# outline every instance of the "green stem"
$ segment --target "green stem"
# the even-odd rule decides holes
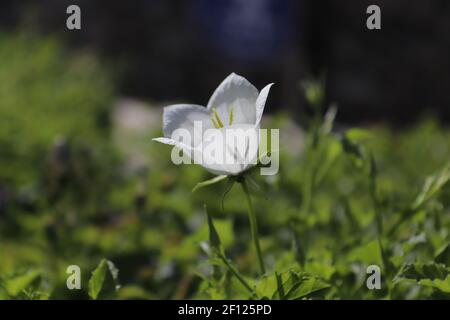
[[[239,273],[235,268],[228,260],[224,255],[225,254],[220,253],[219,256],[224,263],[232,273],[241,283],[252,295],[254,293],[252,288]]]
[[[258,257],[261,274],[265,274],[265,268],[260,247],[258,235],[257,222],[256,217],[248,188],[245,179],[243,179],[240,183],[245,194],[248,206],[250,226],[251,230],[251,233]]]

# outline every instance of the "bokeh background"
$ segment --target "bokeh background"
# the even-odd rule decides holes
[[[266,108],[265,125],[281,129],[281,174],[260,179],[261,189],[255,196],[263,247],[270,270],[295,268],[316,276],[330,285],[318,295],[323,298],[415,298],[448,297],[449,228],[447,163],[450,159],[450,133],[447,128],[450,113],[450,2],[443,0],[422,1],[252,0],[138,0],[128,1],[4,0],[0,2],[0,298],[88,298],[87,282],[91,272],[103,257],[114,262],[120,271],[121,290],[104,290],[102,298],[246,298],[228,274],[212,282],[206,253],[201,249],[208,236],[202,204],[208,203],[231,259],[250,278],[255,276],[255,259],[250,242],[244,200],[236,187],[223,199],[225,185],[190,193],[196,183],[211,177],[203,169],[191,166],[177,167],[170,163],[170,149],[151,142],[151,138],[161,135],[162,107],[178,101],[205,105],[214,89],[231,71],[243,75],[258,88],[275,81]],[[371,263],[381,263],[390,276],[383,291],[362,291],[364,266]],[[83,271],[83,290],[68,291],[65,285],[67,265],[79,264]],[[66,9],[71,3],[81,6],[82,30],[72,31],[66,29]],[[366,7],[372,4],[381,6],[382,30],[366,30]],[[371,192],[373,185],[366,172],[371,154],[377,162],[376,198]],[[424,274],[423,263],[436,263],[440,276]],[[377,211],[382,212],[384,229],[381,235],[373,222]],[[302,250],[292,250],[292,233],[300,240]],[[412,264],[417,272],[413,277],[403,271]],[[426,279],[445,281],[438,284],[419,284]],[[394,283],[395,277],[412,281]],[[435,179],[424,186],[427,176]],[[334,110],[338,112],[332,129]]]
[[[260,87],[270,78],[279,85],[272,100],[278,108],[298,109],[304,107],[304,100],[298,89],[300,80],[314,76],[325,76],[329,101],[339,102],[341,118],[351,120],[392,119],[399,121],[415,119],[429,110],[437,111],[448,118],[449,96],[445,93],[450,84],[448,57],[450,53],[448,34],[450,30],[450,7],[446,0],[423,1],[412,3],[406,0],[386,1],[365,1],[352,0],[344,5],[338,0],[311,1],[307,0],[220,1],[194,0],[186,1],[138,0],[125,4],[120,1],[111,1],[106,5],[100,1],[82,1],[34,0],[5,1],[1,4],[1,26],[6,30],[14,30],[20,27],[45,35],[57,34],[72,51],[88,48],[113,65],[120,75],[117,83],[119,94],[147,98],[158,101],[181,99],[205,101],[205,92],[209,92],[232,70],[244,74]],[[65,10],[70,3],[82,6],[83,26],[82,31],[70,32],[65,28]],[[366,9],[371,4],[382,6],[382,29],[377,31],[365,29]]]

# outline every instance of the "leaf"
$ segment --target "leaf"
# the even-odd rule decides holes
[[[218,183],[222,181],[228,177],[227,175],[220,175],[211,179],[201,182],[197,183],[195,187],[192,190],[192,192],[194,192],[199,189],[204,187],[212,185]]]
[[[103,286],[103,285],[105,278],[107,268],[107,264],[105,259],[103,259],[97,267],[92,273],[92,275],[89,281],[88,287],[88,291],[89,295],[92,299],[96,300]]]
[[[112,261],[108,260],[107,259],[108,269],[111,275],[115,286],[115,291],[119,290],[121,286],[120,285],[118,276],[119,272],[119,270]]]
[[[347,256],[347,261],[357,261],[365,263],[370,265],[371,264],[382,265],[383,262],[382,257],[382,253],[379,244],[378,240],[374,240],[370,242],[362,245],[350,251],[350,252]]]
[[[197,254],[199,247],[210,257],[215,249],[209,241],[209,225],[207,216],[205,216],[205,223],[194,233],[186,237],[176,246],[171,247],[163,253],[165,259],[178,259],[182,261],[189,261]],[[216,232],[220,237],[221,248],[226,249],[234,243],[235,239],[232,223],[230,219],[213,219],[213,225]]]
[[[433,288],[440,291],[444,293],[450,293],[450,271],[445,265],[441,264],[432,263],[422,264],[416,263],[418,264],[408,264],[402,269],[401,273],[396,276],[394,280],[396,282],[400,282],[405,279],[411,279],[417,281],[421,286],[425,286]]]
[[[15,297],[21,293],[31,285],[34,281],[40,277],[41,273],[39,270],[29,270],[24,273],[3,279],[2,284],[8,295],[12,297]]]
[[[316,275],[317,276],[327,281],[329,281],[334,274],[335,274],[336,270],[335,266],[331,263],[331,261],[328,262],[324,261],[310,260],[304,267],[305,272]]]
[[[442,264],[431,263],[423,264],[418,263],[414,264],[408,264],[403,267],[401,271],[395,278],[404,278],[417,280],[428,279],[444,279],[449,274],[449,270]]]
[[[288,285],[284,284],[284,286],[288,291],[285,298],[293,300],[298,299],[305,298],[313,294],[328,288],[331,286],[321,279],[312,275],[305,273],[296,273],[291,271],[288,281],[291,285],[290,290]]]
[[[141,299],[155,299],[155,297],[144,289],[136,285],[128,285],[130,286],[126,286],[122,287],[118,294],[118,298],[121,299],[134,299],[132,300]]]
[[[348,134],[345,134],[341,137],[340,141],[344,152],[351,156],[351,160],[352,159],[355,166],[359,168],[363,167],[365,158],[365,150],[363,146],[358,143],[351,140],[347,135]]]
[[[286,296],[286,299],[290,299],[294,300],[304,298],[330,287],[330,285],[318,278],[311,276],[302,278],[298,285],[293,287]]]
[[[313,275],[307,273],[290,270],[285,272],[279,273],[276,272],[272,274],[263,276],[257,284],[255,288],[255,292],[260,299],[287,299],[291,300],[304,298],[312,294],[320,291],[331,286],[321,279]]]
[[[204,207],[208,222],[209,236],[209,241],[212,248],[219,251],[221,250],[221,243],[220,238],[214,226],[212,219],[207,210],[206,204]]]
[[[447,244],[439,250],[438,251],[435,258],[435,262],[440,263],[447,265],[450,265],[450,243],[448,244]]]
[[[261,299],[273,299],[274,295],[278,292],[278,283],[277,276],[276,272],[271,274],[267,274],[261,277],[257,284],[255,288],[255,292],[257,296]],[[278,275],[282,278],[285,273]]]
[[[419,208],[438,192],[449,182],[450,178],[450,162],[445,167],[438,172],[427,177],[421,191],[417,196],[412,205],[412,210],[416,210]]]
[[[423,205],[427,202],[443,188],[447,184],[450,179],[450,162],[442,169],[436,173],[427,177],[423,185],[421,190],[411,205],[405,209],[401,218],[394,224],[392,226],[388,233],[391,236],[404,222],[408,221],[418,213]]]
[[[326,135],[330,133],[332,131],[337,112],[337,106],[332,104],[325,114],[323,122],[321,126],[321,128],[322,134]]]
[[[432,279],[434,280],[428,279],[424,279],[419,282],[420,285],[427,286],[434,288],[445,293],[450,293],[450,275],[448,275],[444,280],[438,279]]]
[[[109,272],[115,284],[115,289],[117,290],[121,287],[118,283],[118,270],[112,262],[106,259],[102,259],[98,266],[92,273],[92,275],[89,281],[88,288],[88,293],[90,297],[94,300],[96,300],[103,287],[107,271]]]
[[[358,142],[363,142],[373,137],[372,133],[368,130],[359,128],[354,128],[346,131],[346,135],[351,141]]]
[[[316,184],[319,185],[333,166],[338,158],[342,153],[343,148],[340,143],[336,140],[330,140],[326,149],[322,153],[321,158],[321,165],[317,169]]]

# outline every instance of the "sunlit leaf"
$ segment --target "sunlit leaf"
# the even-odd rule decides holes
[[[118,283],[118,270],[112,262],[103,258],[97,267],[93,272],[90,279],[88,285],[88,292],[91,299],[96,300],[98,297],[104,285],[105,279],[107,272],[109,272],[115,284],[115,289],[117,290],[121,287]]]
[[[427,177],[421,191],[417,196],[415,200],[412,205],[412,209],[416,209],[420,207],[438,192],[449,182],[450,178],[450,163],[438,172],[434,174]]]
[[[443,280],[439,279],[423,279],[418,282],[422,285],[432,287],[436,289],[446,293],[450,293],[450,275]]]
[[[34,270],[32,269],[20,274],[8,277],[2,280],[2,286],[6,291],[9,296],[15,297],[21,293],[26,289],[36,280],[40,277],[41,273],[39,270]]]
[[[381,250],[379,244],[377,240],[374,240],[368,243],[367,243],[355,248],[355,249],[351,250],[347,256],[347,261],[355,261],[362,262],[368,264],[375,264],[381,266],[383,262],[382,259],[382,255]]]

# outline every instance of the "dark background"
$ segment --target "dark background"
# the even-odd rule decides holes
[[[405,0],[385,1],[345,0],[304,1],[250,0],[209,1],[205,0],[132,0],[128,1],[58,0],[1,0],[0,5],[0,28],[4,30],[23,28],[46,34],[58,34],[70,48],[95,50],[116,70],[120,95],[149,99],[156,102],[183,101],[205,104],[211,92],[224,77],[232,71],[244,75],[259,88],[272,81],[278,84],[271,97],[273,107],[290,109],[296,115],[305,104],[301,90],[301,82],[312,77],[324,77],[326,81],[327,101],[339,103],[339,120],[363,122],[378,120],[388,120],[397,124],[413,120],[432,111],[442,119],[450,119],[450,61],[450,2],[446,0],[411,1]],[[70,31],[66,29],[66,7],[71,4],[79,4],[82,12],[82,31]],[[366,7],[374,3],[381,7],[382,30],[371,30],[366,29]]]

